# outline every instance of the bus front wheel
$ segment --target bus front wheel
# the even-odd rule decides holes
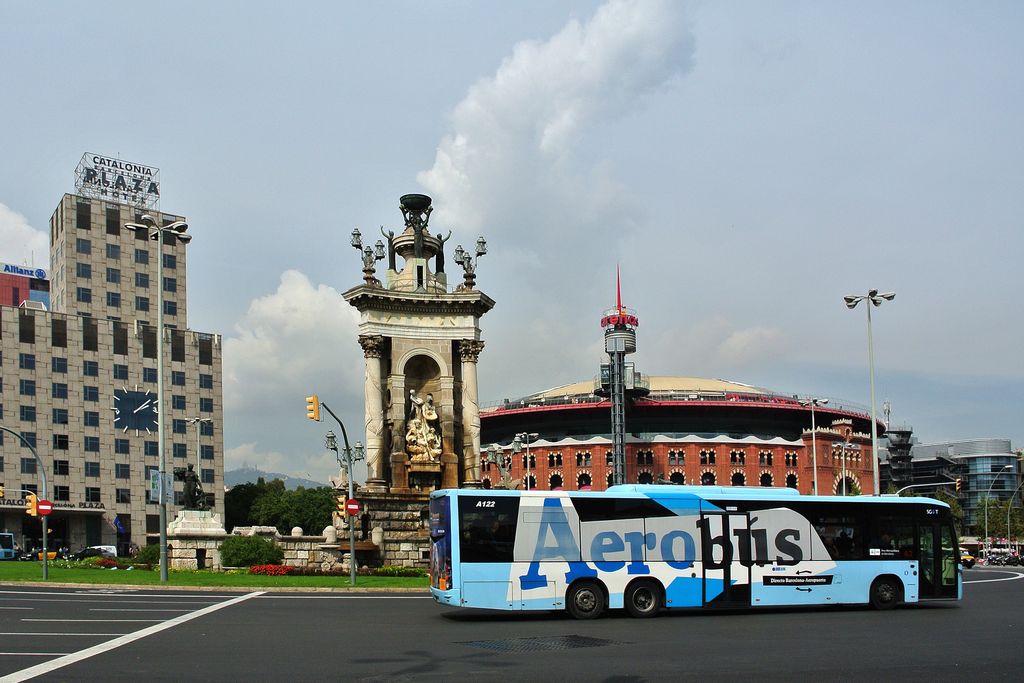
[[[901,584],[897,578],[890,576],[883,576],[876,579],[872,584],[870,590],[870,603],[876,610],[886,610],[891,609],[897,605],[901,598]]]
[[[570,615],[577,619],[593,619],[598,617],[603,613],[605,606],[605,597],[600,585],[593,581],[581,581],[572,585],[567,593],[566,606]]]
[[[624,598],[625,607],[630,616],[638,618],[645,618],[655,616],[658,612],[662,603],[662,591],[660,585],[650,580],[639,580],[630,584],[625,593]]]

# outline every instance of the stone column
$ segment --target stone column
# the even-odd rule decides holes
[[[462,405],[464,485],[468,488],[480,488],[480,418],[477,379],[477,362],[484,345],[484,341],[474,340],[459,340],[459,349],[462,366]]]
[[[365,408],[366,459],[368,472],[367,479],[367,489],[383,491],[387,485],[384,476],[384,422],[381,360],[385,344],[385,337],[378,335],[360,335],[358,339],[365,356],[364,400]]]

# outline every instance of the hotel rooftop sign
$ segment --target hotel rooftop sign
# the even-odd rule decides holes
[[[92,153],[85,153],[75,170],[75,188],[78,195],[121,203],[144,208],[156,208],[159,203],[159,169],[156,168]]]

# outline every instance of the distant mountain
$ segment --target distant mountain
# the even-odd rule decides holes
[[[286,489],[295,489],[299,487],[314,488],[328,486],[328,484],[301,478],[297,478],[281,473],[267,472],[249,467],[244,467],[228,471],[224,475],[225,485],[231,487],[246,483],[256,483],[257,479],[261,477],[268,482],[279,478],[284,482]]]

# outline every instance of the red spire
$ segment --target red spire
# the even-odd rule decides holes
[[[621,316],[623,310],[621,300],[621,286],[619,265],[617,264],[616,268],[617,290],[617,303],[616,308]]]

